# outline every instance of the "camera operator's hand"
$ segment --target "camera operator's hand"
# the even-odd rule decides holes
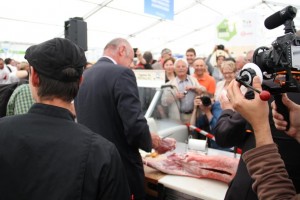
[[[215,45],[214,50],[213,48],[213,53],[218,50],[218,45]]]
[[[228,55],[229,53],[229,49],[225,48],[224,50]]]
[[[223,90],[220,95],[219,99],[222,110],[224,110],[229,109],[234,110],[232,105],[229,100],[227,96],[227,90]]]
[[[289,111],[290,123],[290,127],[288,131],[285,132],[292,137],[294,137],[300,144],[300,121],[298,117],[300,116],[300,105],[298,105],[289,99],[286,94],[283,94],[282,96],[282,100],[283,104],[287,107]],[[272,105],[272,110],[273,118],[275,125],[275,127],[279,130],[286,130],[287,123],[284,119],[283,115],[277,112],[277,108],[275,102],[272,102],[271,107]]]
[[[209,121],[212,119],[213,115],[211,109],[212,109],[212,105],[206,106],[204,106],[202,100],[201,101],[200,96],[196,96],[194,100],[194,111],[198,106],[200,110],[205,114]]]
[[[200,99],[200,96],[196,96],[194,100],[194,109],[195,109],[199,106],[201,105],[199,104],[203,104],[202,103]]]
[[[267,101],[262,101],[259,96],[259,94],[255,91],[255,98],[250,100],[246,99],[242,93],[240,89],[240,83],[235,80],[233,80],[228,87],[227,95],[235,110],[239,112],[252,126],[255,134],[256,140],[256,146],[261,146],[267,144],[273,143],[273,140],[271,134],[269,122],[269,106]],[[255,76],[253,80],[253,87],[261,91],[262,89],[260,80],[258,76]]]
[[[138,49],[137,48],[136,53],[137,57],[140,63],[142,63],[144,66],[146,64],[146,60],[144,59],[142,54],[140,50]]]

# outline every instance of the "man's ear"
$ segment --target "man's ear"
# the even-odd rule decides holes
[[[30,75],[32,85],[35,87],[38,87],[39,85],[39,77],[34,68],[32,67],[30,68],[31,72],[31,77]]]
[[[119,47],[119,52],[118,52],[120,56],[122,56],[126,55],[126,46],[122,45]]]

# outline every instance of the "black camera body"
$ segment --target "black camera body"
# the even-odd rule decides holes
[[[288,6],[282,10],[277,12],[269,17],[265,21],[265,26],[270,29],[276,28],[278,26],[284,24],[285,35],[279,37],[272,43],[272,47],[260,47],[254,51],[253,59],[253,63],[259,66],[263,74],[263,79],[268,81],[263,81],[263,88],[268,91],[272,94],[279,94],[287,92],[300,92],[299,83],[298,85],[299,77],[300,65],[300,37],[296,35],[296,32],[294,24],[293,19],[296,15],[297,9],[291,6]]]
[[[224,45],[220,44],[221,45],[217,45],[217,49],[220,50],[224,50],[225,49]]]
[[[270,74],[279,72],[284,71],[288,68],[296,70],[300,70],[300,38],[294,34],[289,33],[285,35],[277,38],[272,44],[272,48],[262,47],[258,48],[256,55],[253,59],[255,64],[257,64],[264,73],[264,71]],[[260,53],[257,52],[260,50],[264,51]]]
[[[134,58],[137,58],[137,53],[136,55],[138,48],[133,48],[134,54]]]
[[[202,105],[206,107],[210,106],[212,104],[211,99],[211,98],[207,96],[203,96],[201,97],[200,98],[201,102],[202,100]]]

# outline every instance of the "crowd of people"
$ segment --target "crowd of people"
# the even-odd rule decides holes
[[[108,42],[104,48],[103,54],[96,63],[87,62],[84,51],[68,39],[55,38],[27,48],[25,56],[26,62],[18,62],[10,58],[4,59],[0,58],[0,85],[19,83],[7,102],[6,117],[0,118],[0,187],[0,195],[5,199],[75,199],[146,199],[144,185],[144,171],[139,149],[149,152],[153,149],[160,154],[175,149],[176,141],[172,140],[167,144],[157,134],[150,131],[143,113],[135,76],[133,70],[165,70],[165,86],[160,101],[159,114],[162,119],[167,116],[184,124],[191,124],[215,135],[215,140],[209,140],[209,148],[233,152],[236,147],[243,150],[235,178],[230,183],[225,199],[231,200],[250,199],[274,199],[283,197],[287,199],[300,198],[296,194],[300,192],[300,158],[297,154],[300,149],[300,133],[298,116],[300,112],[300,95],[291,94],[283,95],[283,102],[290,110],[290,128],[285,132],[287,123],[283,118],[272,101],[264,102],[259,99],[258,94],[241,85],[235,79],[244,65],[252,61],[254,51],[250,50],[244,55],[233,57],[223,45],[216,45],[208,58],[198,57],[194,48],[186,49],[185,58],[175,58],[169,48],[162,49],[159,60],[155,60],[151,52],[133,48],[126,39],[116,38]],[[260,81],[255,76],[252,87],[262,90]],[[191,131],[192,138],[205,139],[202,134]]]

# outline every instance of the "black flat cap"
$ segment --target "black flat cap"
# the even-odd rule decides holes
[[[67,39],[61,38],[55,38],[44,42],[37,45],[33,45],[26,50],[25,57],[29,63],[38,73],[43,75],[49,78],[57,80],[64,82],[72,82],[78,80],[81,76],[83,72],[83,68],[87,61],[84,52],[84,50],[71,41]],[[76,74],[71,76],[67,74],[62,72],[67,69],[72,68],[76,70]]]

